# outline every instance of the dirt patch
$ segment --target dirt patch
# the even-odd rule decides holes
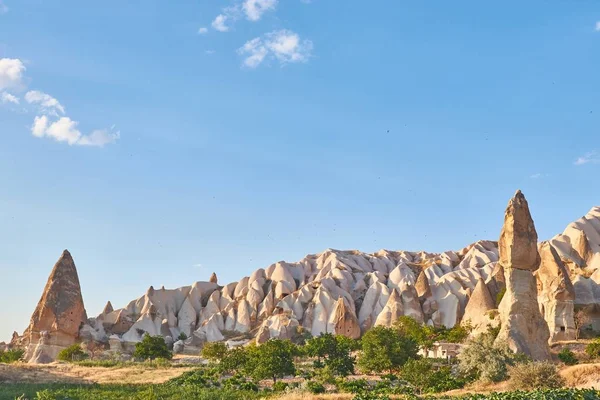
[[[561,376],[565,379],[566,386],[577,388],[600,388],[600,363],[594,363],[592,364],[581,364],[563,368],[559,372]]]
[[[108,368],[98,367],[84,367],[68,364],[53,363],[45,365],[34,365],[22,364],[0,365],[0,382],[5,383],[69,383],[82,384],[86,383],[117,384],[156,384],[164,382],[194,368],[146,368],[140,366]]]

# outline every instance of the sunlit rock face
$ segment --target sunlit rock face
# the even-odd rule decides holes
[[[600,262],[600,207],[595,207],[585,216],[569,225],[564,232],[540,245],[525,197],[519,191],[510,202],[499,242],[477,241],[460,250],[437,253],[381,250],[374,253],[331,249],[307,256],[296,262],[279,261],[230,283],[219,282],[215,272],[209,279],[175,289],[150,287],[145,294],[121,308],[114,309],[110,302],[97,318],[86,319],[76,274],[69,273],[68,285],[75,285],[65,296],[74,314],[71,326],[62,308],[49,306],[50,313],[36,309],[36,318],[24,336],[14,339],[15,343],[34,343],[27,355],[33,359],[36,345],[43,341],[39,358],[54,358],[56,351],[51,346],[71,343],[77,339],[101,341],[117,348],[129,349],[146,334],[159,335],[177,340],[183,332],[187,338],[178,343],[178,350],[195,354],[207,342],[256,338],[259,343],[274,338],[294,339],[310,334],[332,333],[357,338],[374,326],[392,326],[401,316],[410,316],[427,325],[452,327],[468,321],[479,333],[503,321],[504,339],[511,340],[513,349],[520,349],[541,359],[546,356],[546,347],[539,343],[570,338],[573,333],[573,312],[576,307],[588,307],[593,328],[600,328]],[[506,289],[499,311],[497,301]],[[59,321],[57,330],[50,321]],[[70,266],[69,255],[64,262]],[[524,334],[530,328],[536,332]]]
[[[537,289],[536,279],[532,273],[538,269],[540,262],[540,257],[537,246],[537,235],[527,202],[523,194],[518,190],[514,197],[510,200],[505,213],[504,223],[499,240],[500,261],[505,273],[506,292],[499,306],[501,328],[496,341],[506,341],[513,351],[523,353],[536,360],[546,360],[550,358],[550,352],[548,343],[550,335],[547,323],[540,312]]]
[[[66,249],[55,265],[48,279],[42,295],[34,312],[31,317],[30,325],[24,333],[22,342],[27,345],[25,359],[31,363],[47,363],[53,361],[61,350],[75,343],[79,337],[79,331],[87,319],[78,276],[75,264],[70,253]]]

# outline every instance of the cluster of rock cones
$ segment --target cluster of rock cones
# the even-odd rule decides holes
[[[327,332],[358,338],[368,329],[376,325],[390,326],[401,316],[410,316],[423,323],[449,327],[462,323],[472,325],[474,335],[492,326],[501,326],[499,340],[506,340],[512,349],[541,360],[549,358],[549,342],[575,338],[574,309],[581,306],[588,314],[593,328],[600,323],[600,207],[593,208],[587,215],[568,226],[564,232],[548,241],[539,243],[527,202],[522,193],[518,191],[509,202],[499,242],[478,241],[457,252],[432,253],[382,250],[374,254],[329,249],[317,255],[309,255],[297,263],[278,262],[265,269],[259,269],[237,282],[220,285],[215,274],[209,280],[172,290],[149,288],[145,295],[116,310],[108,303],[102,313],[94,318],[87,318],[75,265],[69,252],[65,251],[53,269],[41,299],[23,335],[14,334],[11,346],[26,346],[26,359],[34,364],[52,361],[61,349],[78,341],[103,343],[113,351],[128,351],[147,334],[164,336],[177,352],[197,353],[206,341],[255,339],[259,344],[273,338],[293,339],[305,331],[315,336]]]

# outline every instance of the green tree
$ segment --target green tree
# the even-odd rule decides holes
[[[143,338],[141,342],[136,343],[135,348],[133,355],[134,357],[145,360],[153,360],[158,358],[162,358],[170,360],[172,357],[172,353],[168,349],[166,342],[162,336],[153,336],[146,334]]]
[[[259,346],[249,346],[247,350],[248,352],[248,357],[245,370],[256,379],[272,379],[275,384],[278,378],[282,378],[287,375],[291,375],[295,373],[295,368],[293,360],[298,351],[295,345],[291,342],[286,340],[272,339]]]
[[[60,351],[57,356],[57,359],[61,361],[71,362],[76,361],[80,361],[84,359],[87,355],[82,348],[80,344],[74,344]]]
[[[222,361],[226,355],[228,351],[227,345],[223,342],[206,342],[204,346],[201,351],[201,356],[204,358],[214,362],[217,361]]]
[[[484,333],[468,341],[461,351],[458,356],[459,364],[459,370],[464,374],[476,379],[486,382],[498,382],[507,378],[507,372],[508,366],[515,364],[518,358],[509,348],[507,344],[503,342],[496,342],[493,333]]]
[[[234,348],[227,351],[224,356],[221,360],[219,366],[222,371],[229,372],[236,372],[241,371],[248,368],[247,367],[249,356],[249,352],[253,350],[255,346],[249,346],[248,348],[240,347]]]
[[[334,375],[348,376],[354,372],[354,368],[355,358],[350,355],[354,344],[353,340],[340,335],[335,336],[329,332],[316,337],[314,337],[308,340],[305,346],[305,350],[308,355],[317,358],[315,362],[315,367],[320,368],[324,366],[329,368]],[[320,360],[324,358],[324,363]]]
[[[378,326],[368,330],[361,340],[362,350],[359,357],[358,364],[362,371],[369,373],[372,372],[392,371],[397,370],[410,359],[417,358],[418,347],[416,342],[410,338],[400,334],[397,329]]]

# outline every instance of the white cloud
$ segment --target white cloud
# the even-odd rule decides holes
[[[120,132],[113,132],[114,127],[109,130],[96,130],[88,135],[83,135],[78,128],[78,122],[72,120],[68,117],[62,117],[51,123],[47,115],[43,115],[35,117],[31,130],[32,134],[36,137],[40,138],[47,137],[55,140],[59,142],[66,142],[70,145],[103,147],[103,146],[114,143],[120,138]]]
[[[45,136],[52,138],[60,142],[66,141],[69,145],[73,145],[77,143],[81,137],[81,132],[77,128],[78,122],[72,120],[68,117],[61,117],[59,120],[49,125],[45,132]]]
[[[193,267],[198,268],[202,268],[203,267],[202,264],[194,264]]]
[[[214,50],[205,50],[205,54],[210,55],[214,54],[217,52]]]
[[[45,93],[38,91],[30,91],[25,94],[25,100],[30,104],[34,104],[39,105],[42,111],[51,115],[57,115],[56,111],[60,112],[61,114],[65,114],[65,110],[58,100],[51,96]]]
[[[575,160],[574,165],[578,166],[590,163],[595,164],[596,164],[600,163],[600,154],[595,150],[593,150],[580,157]]]
[[[238,53],[244,55],[248,55],[244,60],[244,65],[251,68],[255,68],[263,62],[268,53],[268,50],[260,38],[255,38],[245,43],[243,47],[238,50]]]
[[[230,18],[229,17],[223,14],[219,14],[213,21],[211,25],[216,30],[221,32],[225,32],[229,31],[230,28],[226,25],[226,21]]]
[[[542,177],[543,175],[541,173],[537,173],[532,175],[529,177],[532,179],[538,179]]]
[[[116,142],[120,137],[120,131],[114,132],[107,130],[94,130],[90,135],[82,136],[80,140],[76,143],[79,145],[86,146],[93,146],[102,147],[108,144],[112,144]]]
[[[262,38],[255,38],[245,43],[238,51],[239,54],[248,56],[244,60],[244,65],[251,68],[256,68],[268,57],[274,58],[284,65],[290,63],[307,62],[311,55],[313,44],[310,40],[301,40],[299,35],[289,30],[279,30],[267,34]]]
[[[2,104],[10,103],[18,105],[20,102],[19,98],[7,92],[2,92],[0,95],[0,102],[4,103]]]
[[[34,122],[31,129],[33,135],[40,138],[44,136],[46,132],[48,124],[48,120],[47,116],[43,115],[45,116],[36,116],[34,120]]]
[[[204,27],[201,27],[200,29],[199,27],[198,34],[204,34],[208,33],[208,28]]]
[[[248,20],[253,21],[258,21],[262,16],[266,12],[270,10],[274,10],[277,5],[278,0],[245,0],[242,6]]]
[[[4,4],[2,0],[0,0],[0,14],[4,14],[8,12],[9,10],[9,8]]]
[[[595,25],[595,31],[600,31],[600,21],[597,21]]]
[[[16,88],[22,85],[23,76],[26,68],[22,61],[18,59],[2,58],[0,60],[0,89],[12,88]]]

